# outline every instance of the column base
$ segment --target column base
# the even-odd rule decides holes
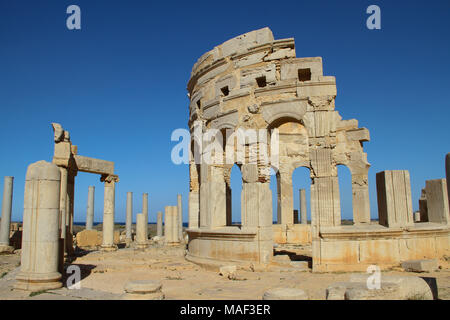
[[[15,248],[11,246],[7,245],[4,245],[0,244],[0,254],[12,254],[14,252]]]
[[[118,249],[119,248],[115,245],[101,245],[100,247],[100,251],[108,252],[117,251]]]
[[[139,250],[143,250],[147,248],[148,246],[147,242],[143,242],[145,243],[136,243],[135,249]]]
[[[35,292],[56,289],[60,288],[64,285],[61,280],[61,275],[59,272],[55,272],[47,274],[31,273],[24,273],[20,272],[16,278],[16,282],[13,288],[16,290],[21,290]]]

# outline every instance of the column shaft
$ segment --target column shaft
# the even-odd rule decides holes
[[[4,178],[4,186],[1,217],[0,234],[0,246],[9,246],[10,227],[12,208],[13,186],[13,182],[14,178],[8,176]]]
[[[158,212],[157,215],[157,235],[158,237],[162,237],[163,235],[163,219],[162,212]]]
[[[109,251],[118,249],[114,244],[114,225],[115,203],[115,184],[116,180],[114,178],[110,178],[106,177],[104,180],[104,202],[103,225],[103,233],[102,250]]]
[[[177,211],[178,229],[178,237],[179,241],[183,242],[183,230],[182,207],[182,196],[183,195],[179,194],[177,196]]]
[[[93,229],[94,215],[94,207],[95,191],[95,187],[93,186],[89,186],[88,193],[87,215],[86,220],[86,230],[91,230]]]
[[[306,193],[305,189],[300,189],[300,220],[301,224],[307,224],[307,208],[306,197]]]

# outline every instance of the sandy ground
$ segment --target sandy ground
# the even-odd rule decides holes
[[[82,297],[89,299],[96,292],[95,298],[112,299],[120,296],[126,283],[132,280],[157,280],[161,281],[166,299],[260,299],[266,290],[276,287],[287,287],[300,288],[306,291],[311,299],[325,299],[325,289],[334,282],[349,280],[350,273],[313,273],[309,270],[291,266],[289,257],[283,253],[287,251],[294,252],[299,256],[307,256],[310,248],[306,247],[278,247],[276,259],[282,264],[267,271],[238,270],[236,279],[230,280],[220,275],[216,272],[205,270],[198,266],[185,260],[184,256],[185,250],[184,246],[174,247],[167,247],[155,244],[144,251],[139,251],[129,248],[107,253],[97,251],[87,252],[82,252],[70,263],[79,266],[82,272],[81,288],[91,291]],[[31,296],[14,294],[7,287],[13,284],[13,272],[17,272],[21,254],[0,255],[0,275],[9,281],[0,281],[0,299],[12,298],[25,299]],[[405,274],[436,278],[439,292],[439,299],[450,300],[450,270],[446,265],[443,269],[430,273],[406,273],[399,270],[385,271],[381,274]],[[51,295],[41,295],[42,298],[56,299],[58,294],[66,294],[69,290],[64,291],[56,291]]]

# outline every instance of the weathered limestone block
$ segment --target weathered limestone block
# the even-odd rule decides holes
[[[267,103],[262,104],[262,115],[265,121],[269,124],[271,124],[277,119],[285,117],[293,118],[300,121],[306,113],[306,108],[307,102],[303,100],[292,100],[288,101],[283,101]]]
[[[14,177],[4,177],[4,186],[2,206],[0,226],[0,253],[9,253],[13,252],[14,248],[10,244],[11,215],[12,211],[13,184]]]
[[[101,246],[101,239],[99,236],[99,232],[96,230],[84,230],[82,231],[77,233],[76,238],[76,242],[78,247],[85,249],[92,248],[92,249],[97,248],[100,244]]]
[[[267,43],[273,42],[274,39],[271,30],[266,27],[261,29],[249,32],[231,39],[225,42],[221,45],[219,47],[222,53],[222,57],[230,56],[230,55],[244,52],[248,49],[257,45],[261,45]]]
[[[301,81],[310,81],[308,80],[319,81],[319,76],[323,75],[322,61],[322,57],[313,57],[311,58],[300,58],[289,60],[283,61],[280,68],[281,80],[298,79]],[[309,70],[309,80],[303,79],[301,78],[302,74],[302,70]],[[300,73],[300,78],[298,77]],[[308,74],[305,75],[308,76]]]
[[[245,69],[241,70],[240,81],[240,87],[242,88],[252,86],[257,86],[258,84],[257,82],[259,78],[264,78],[265,84],[276,83],[276,64],[268,64],[267,66],[249,69]]]
[[[309,300],[309,298],[307,294],[304,290],[296,288],[275,288],[269,290],[264,293],[262,299],[265,300]]]
[[[434,180],[427,180],[425,190],[426,188],[427,209],[429,222],[441,223],[450,224],[449,202],[448,204],[447,186],[446,179],[436,179]]]
[[[370,141],[370,137],[369,130],[365,128],[359,128],[357,129],[347,130],[346,133],[346,137],[348,141],[359,141],[361,142]]]
[[[122,297],[122,299],[127,300],[164,300],[165,296],[162,290],[162,285],[159,281],[153,280],[138,280],[132,281],[126,284],[124,289],[126,293]]]
[[[423,259],[419,260],[411,260],[405,261],[401,263],[402,268],[406,271],[417,272],[430,272],[434,271],[438,269],[438,264],[436,259]]]
[[[379,290],[376,284],[367,277],[375,275],[361,274],[353,274],[348,282],[338,282],[331,285],[326,289],[326,295],[328,300],[433,300],[433,293],[430,287],[424,279],[417,277],[392,275],[394,276],[381,275]],[[369,289],[368,282],[371,287]]]
[[[311,187],[311,210],[312,224],[323,226],[337,226],[341,224],[340,200],[339,193],[338,177],[317,177],[319,178],[314,178]]]
[[[411,194],[411,190],[409,172],[405,170],[392,170],[390,171],[383,171],[376,174],[377,193],[378,199],[379,223],[387,227],[403,227],[414,225],[413,216]]]
[[[30,165],[27,169],[24,200],[23,231],[21,265],[20,272],[16,278],[15,288],[30,291],[36,291],[54,289],[62,287],[61,275],[58,271],[59,261],[58,257],[59,251],[59,214],[61,173],[58,167],[54,164],[44,161],[40,161]]]

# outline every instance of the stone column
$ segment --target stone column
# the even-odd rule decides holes
[[[307,224],[307,206],[306,197],[306,193],[305,189],[300,189],[300,200],[299,204],[300,210],[300,220],[301,224]]]
[[[10,231],[10,227],[12,208],[13,186],[13,182],[14,178],[7,176],[4,179],[4,187],[3,196],[1,217],[0,232],[0,252],[12,252],[14,248],[9,245]]]
[[[132,209],[132,201],[133,193],[131,192],[127,192],[126,212],[126,245],[128,246],[131,244],[132,240],[132,214],[133,216]]]
[[[95,191],[95,187],[93,186],[89,186],[88,191],[88,200],[87,209],[86,226],[86,230],[91,230],[93,229],[94,215],[94,205]]]
[[[162,212],[158,211],[160,212],[157,212],[157,235],[158,237],[162,237],[163,235],[163,219]]]
[[[104,202],[103,225],[103,239],[101,247],[102,251],[113,251],[117,250],[117,246],[114,243],[114,225],[115,203],[115,183],[119,181],[118,177],[115,175],[105,175],[101,177],[101,181],[105,183],[104,186]]]
[[[183,227],[182,208],[182,196],[183,195],[179,194],[177,196],[177,210],[178,228],[178,238],[180,242],[183,242]]]
[[[449,206],[450,204],[450,154],[449,152],[446,156],[445,164],[446,168],[446,180],[447,188],[448,200]],[[450,208],[449,209],[450,211]]]
[[[145,236],[147,240],[148,238],[148,193],[143,193],[143,206],[142,213],[145,217]]]
[[[294,224],[293,217],[293,196],[292,177],[292,173],[288,172],[284,172],[280,171],[279,177],[280,181],[279,185],[280,187],[280,215],[281,221],[278,221],[278,223],[285,224]]]
[[[141,213],[140,213],[136,215],[136,249],[143,249],[147,248],[147,227],[145,214]]]
[[[67,185],[67,192],[66,215],[66,238],[65,236],[66,251],[68,255],[72,255],[74,250],[73,245],[73,229],[74,207],[74,201],[75,181],[76,171],[68,170]]]
[[[356,174],[352,174],[352,195],[353,217],[354,224],[370,223],[371,220],[370,213],[369,186],[368,185],[368,174],[362,174],[358,175]]]
[[[68,172],[67,168],[63,167],[59,167],[61,175],[60,192],[60,199],[59,222],[59,235],[60,233],[59,242],[59,271],[61,274],[64,270],[64,261],[65,255],[67,251],[66,238],[66,230],[67,232],[66,222],[67,212],[68,214],[67,205],[68,200],[67,197],[67,184]]]
[[[177,206],[171,206],[172,214],[172,241],[175,245],[176,244],[180,242],[179,235],[179,225],[178,210]]]
[[[165,242],[166,244],[170,244],[172,242],[173,234],[172,236],[173,230],[172,224],[173,216],[172,211],[170,206],[166,206],[165,208],[164,221],[164,230]]]
[[[199,208],[200,210],[199,203],[199,192],[197,191],[191,191],[189,194],[189,222],[189,228],[199,228],[200,223],[199,218]]]
[[[273,254],[273,231],[272,226],[273,222],[272,211],[272,194],[270,188],[270,178],[259,173],[257,165],[253,164],[244,164],[241,171],[242,173],[243,184],[241,198],[242,228],[249,230],[255,230],[257,233],[257,244],[258,252],[257,263],[265,265],[271,262]],[[271,171],[261,169],[262,173],[264,171],[270,172]],[[292,211],[290,216],[293,221]]]
[[[59,231],[60,231],[59,219],[60,189],[61,173],[59,168],[54,164],[44,161],[40,161],[30,165],[27,170],[25,188],[24,202],[22,248],[21,261],[21,268],[19,273],[16,278],[17,282],[15,283],[14,288],[30,291],[39,291],[59,288],[62,287],[61,275],[58,271]]]

